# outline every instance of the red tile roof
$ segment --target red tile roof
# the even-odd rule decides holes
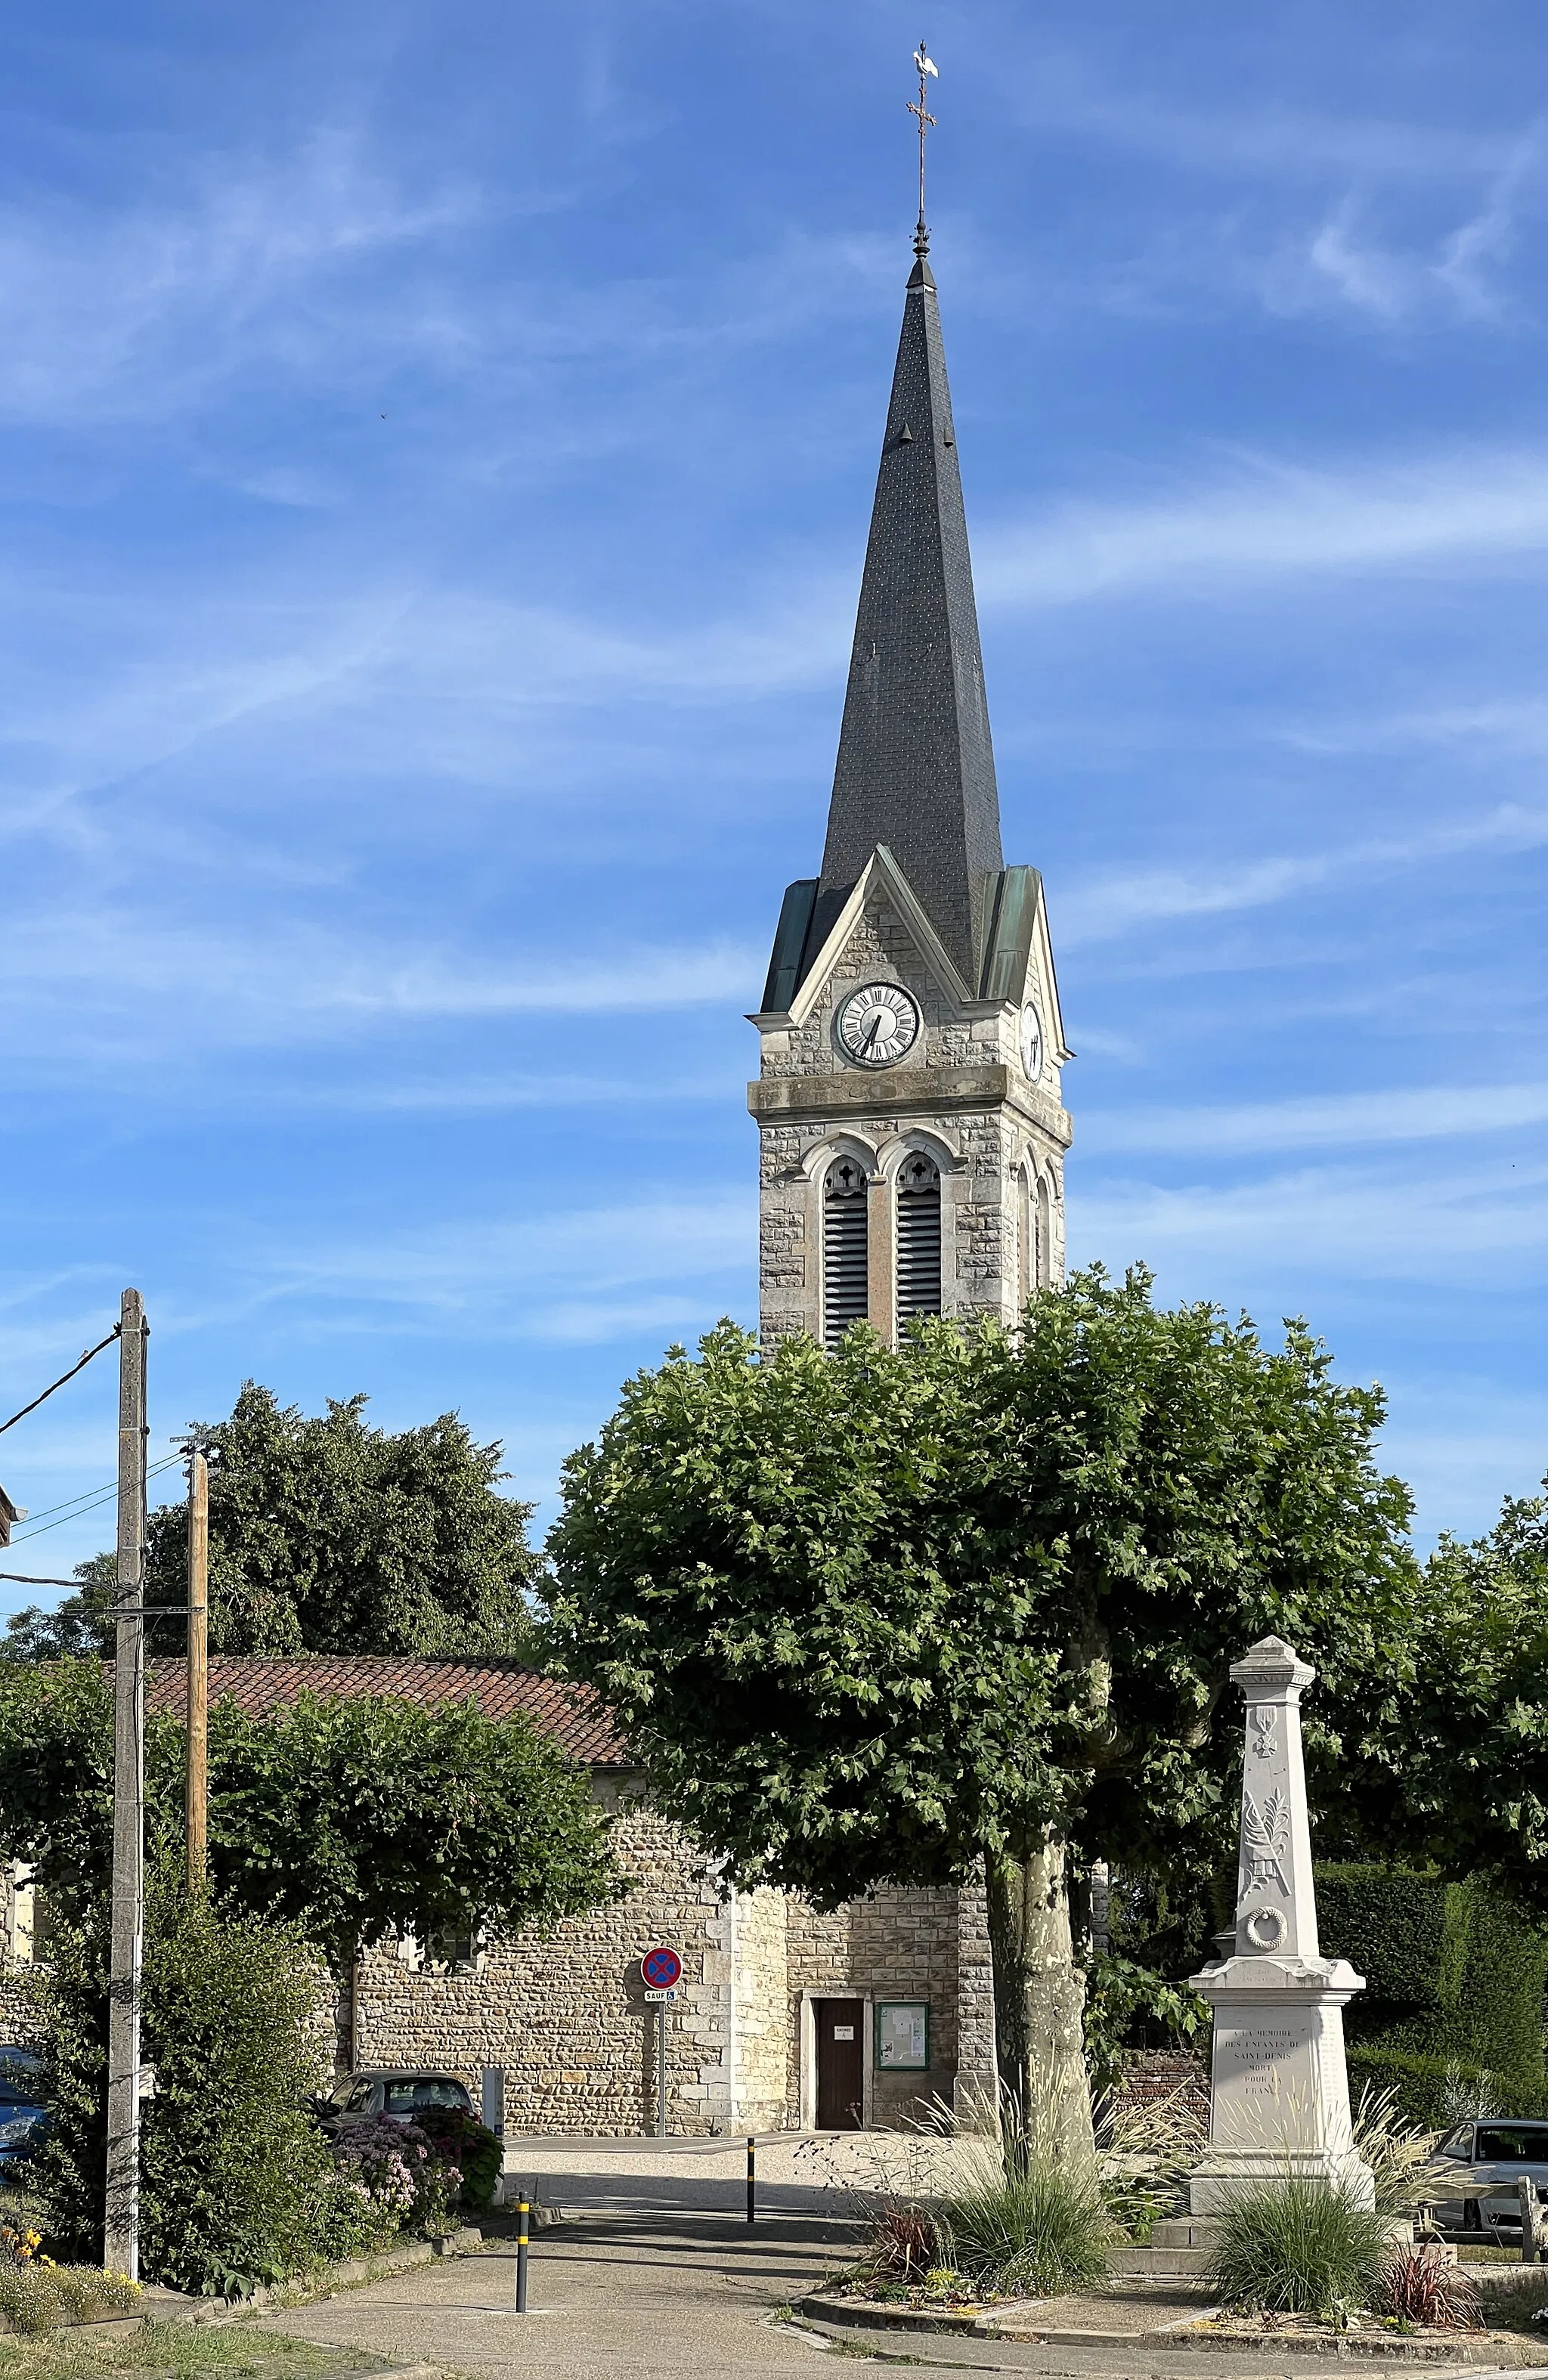
[[[513,1660],[393,1656],[358,1657],[319,1655],[295,1658],[212,1656],[208,1664],[211,1706],[226,1699],[254,1718],[294,1704],[304,1693],[323,1700],[365,1695],[401,1698],[431,1708],[470,1699],[484,1716],[499,1720],[521,1715],[583,1766],[628,1766],[629,1755],[603,1704],[584,1686],[544,1678]],[[147,1708],[179,1713],[185,1708],[187,1669],[183,1659],[152,1659],[148,1665]]]

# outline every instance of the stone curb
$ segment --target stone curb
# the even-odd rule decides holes
[[[129,2318],[188,2323],[215,2323],[269,2306],[286,2311],[426,2265],[444,2254],[470,2254],[481,2252],[484,2243],[481,2230],[465,2226],[446,2242],[416,2241],[374,2257],[346,2259],[302,2278],[259,2288],[247,2297],[191,2299],[168,2291],[161,2301],[148,2302],[141,2316]]]
[[[1452,2334],[1431,2339],[1336,2333],[1316,2338],[1284,2332],[1201,2332],[1185,2321],[1137,2331],[1038,2326],[1035,2301],[1018,2301],[977,2313],[936,2313],[817,2292],[797,2301],[796,2312],[831,2329],[890,2330],[1067,2347],[1092,2346],[1239,2352],[1248,2348],[1272,2348],[1293,2354],[1425,2364],[1502,2366],[1502,2348],[1528,2349],[1532,2345],[1512,2334]]]

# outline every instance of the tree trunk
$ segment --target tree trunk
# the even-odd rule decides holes
[[[1050,1833],[1030,1857],[1018,1861],[1005,1855],[988,1861],[989,1925],[993,1967],[998,2060],[1002,2085],[1009,2093],[1027,2139],[1059,2155],[1089,2157],[1095,2153],[1091,2102],[1083,2049],[1084,1973],[1075,1965],[1066,1878],[1066,1847],[1062,1838]]]

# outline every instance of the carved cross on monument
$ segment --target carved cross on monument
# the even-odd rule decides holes
[[[1372,2176],[1353,2150],[1341,2010],[1365,1982],[1346,1961],[1323,1960],[1319,1948],[1300,1728],[1300,1696],[1316,1674],[1282,1639],[1271,1636],[1255,1645],[1229,1674],[1247,1700],[1235,1936],[1216,1937],[1230,1952],[1189,1980],[1213,2008],[1210,2146],[1190,2184],[1190,2212],[1207,2216],[1245,2184],[1294,2173],[1346,2189],[1362,2205],[1373,2203]]]

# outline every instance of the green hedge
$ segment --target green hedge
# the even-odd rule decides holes
[[[1444,2066],[1451,2060],[1508,2079],[1514,2089],[1543,2090],[1543,1988],[1548,1971],[1548,1937],[1530,1925],[1507,1900],[1477,1883],[1448,1884],[1410,1872],[1371,1865],[1332,1864],[1315,1871],[1320,1936],[1324,1955],[1347,1958],[1366,1978],[1367,1989],[1346,2010],[1346,2032],[1352,2046],[1377,2046]]]
[[[1378,2089],[1396,2085],[1400,2113],[1410,2121],[1436,2131],[1476,2112],[1516,2118],[1548,2115],[1548,2095],[1542,2087],[1460,2060],[1450,2060],[1378,2046],[1359,2045],[1347,2049],[1347,2066],[1351,2098],[1357,2106],[1367,2082]]]

